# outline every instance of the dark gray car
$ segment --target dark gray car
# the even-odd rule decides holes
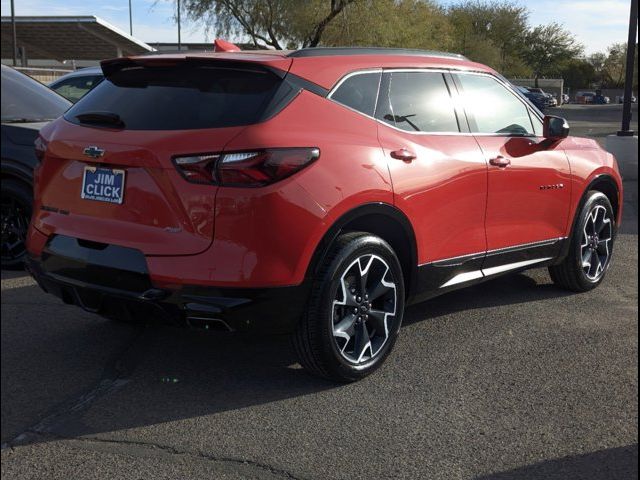
[[[70,107],[71,103],[35,80],[3,64],[1,70],[1,172],[2,176],[1,193],[1,260],[3,268],[21,266],[25,250],[26,233],[31,214],[33,168],[38,162],[34,150],[34,143],[39,131],[47,122],[58,117]]]

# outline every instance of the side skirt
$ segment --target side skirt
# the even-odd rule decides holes
[[[418,266],[417,271],[417,281],[407,304],[417,303],[454,290],[477,284],[504,274],[519,272],[527,269],[547,266],[556,262],[568,238],[557,238],[544,241],[504,248],[491,251],[436,261]]]

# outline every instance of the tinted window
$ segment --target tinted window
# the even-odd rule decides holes
[[[174,130],[227,127],[246,125],[256,123],[274,95],[282,80],[267,70],[258,69],[192,66],[174,67],[132,67],[113,73],[77,102],[65,115],[68,120],[77,123],[76,115],[94,112],[107,112],[117,114],[124,124],[126,130]]]
[[[331,96],[332,99],[340,103],[372,117],[374,113],[381,73],[372,73],[355,74],[345,79]]]
[[[93,75],[89,76],[83,76],[73,77],[63,80],[51,88],[59,94],[71,101],[75,103],[102,80],[102,76]]]
[[[491,77],[482,75],[462,74],[458,75],[463,91],[463,103],[466,110],[471,116],[470,120],[472,131],[478,133],[491,133],[525,135],[534,133],[528,109],[522,101],[496,80]]]
[[[414,132],[458,132],[459,130],[453,102],[442,74],[434,72],[391,72],[389,80],[388,97],[381,102],[378,118],[389,124],[401,129]]]
[[[63,114],[70,104],[67,100],[58,95],[42,84],[33,79],[6,66],[2,66],[1,122],[53,120]]]

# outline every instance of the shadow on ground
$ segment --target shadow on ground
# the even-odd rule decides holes
[[[638,478],[638,444],[634,444],[616,448],[606,449],[583,455],[570,456],[558,459],[552,459],[513,470],[477,477],[477,480],[603,480],[630,480]]]
[[[140,326],[114,325],[78,310],[63,306],[49,305],[62,317],[67,311],[81,324],[86,320],[86,326],[73,327],[64,334],[64,329],[40,329],[38,336],[19,340],[20,357],[10,357],[8,363],[31,357],[33,374],[12,378],[12,364],[3,365],[3,383],[22,382],[22,388],[3,400],[12,404],[2,406],[18,416],[23,410],[18,406],[32,402],[33,392],[63,379],[73,378],[75,362],[74,356],[67,356],[57,363],[58,368],[43,379],[50,366],[37,364],[41,352],[46,352],[55,344],[62,352],[66,345],[81,345],[83,340],[103,337],[109,328],[130,329],[129,340],[109,359],[98,382],[92,383],[82,392],[68,390],[69,398],[49,409],[35,425],[24,427],[35,434],[27,441],[36,442],[49,435],[68,437],[125,429],[224,412],[311,394],[341,386],[308,375],[299,366],[288,336],[255,336],[201,331],[154,325]],[[539,284],[531,277],[521,274],[504,277],[409,307],[405,315],[405,326],[461,311],[503,305],[520,304],[567,296],[567,292],[548,284]],[[17,288],[3,292],[3,300],[34,298],[40,294],[36,286]],[[23,317],[5,318],[2,322],[23,322]],[[95,405],[99,399],[108,395],[108,405]],[[3,325],[3,330],[17,334],[20,330]]]

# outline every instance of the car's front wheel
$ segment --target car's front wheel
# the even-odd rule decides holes
[[[355,381],[369,374],[379,367],[391,350],[397,337],[403,317],[405,292],[402,271],[397,256],[387,242],[377,236],[360,232],[352,232],[340,236],[335,242],[320,268],[313,287],[308,307],[294,336],[294,343],[301,365],[314,374],[337,381]]]
[[[598,191],[590,191],[576,221],[570,242],[569,252],[566,258],[560,264],[549,267],[550,275],[554,283],[563,288],[577,292],[583,292],[593,289],[601,283],[610,265],[616,231],[614,212],[610,202],[606,195]]]

